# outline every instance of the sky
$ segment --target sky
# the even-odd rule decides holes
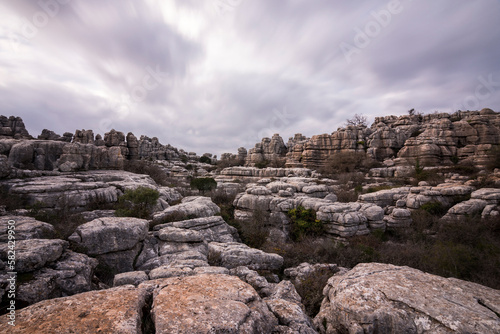
[[[79,129],[90,129],[102,135],[112,129],[159,138],[160,142],[200,154],[208,152],[219,155],[224,152],[236,153],[238,147],[251,148],[264,137],[279,133],[285,142],[297,132],[307,136],[333,132],[356,114],[365,115],[370,123],[378,116],[407,114],[410,108],[423,113],[477,110],[487,107],[500,112],[500,0],[376,1],[300,0],[0,0],[0,115],[22,117],[30,134],[36,137],[46,128],[61,134]]]

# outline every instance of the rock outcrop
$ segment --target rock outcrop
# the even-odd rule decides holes
[[[0,317],[0,324],[3,329],[9,329],[9,333],[30,334],[71,333],[118,333],[123,334],[142,333],[143,308],[147,305],[146,300],[148,296],[146,289],[139,289],[129,286],[125,286],[99,291],[90,291],[73,296],[42,301],[36,304],[17,311],[16,316],[15,326],[11,326],[7,323],[9,319],[5,316]]]
[[[324,299],[319,313],[313,322],[320,333],[446,333],[450,332],[469,333],[496,333],[500,331],[500,291],[456,279],[449,279],[425,273],[412,268],[395,266],[387,264],[370,263],[358,265],[348,272],[336,275],[331,278],[324,290]]]
[[[420,165],[434,166],[442,164],[451,165],[457,162],[484,166],[491,148],[500,146],[500,113],[486,108],[480,111],[459,111],[453,114],[441,113],[425,115],[412,115],[377,117],[370,127],[363,125],[350,125],[328,134],[315,135],[310,138],[297,134],[288,140],[286,146],[278,133],[271,138],[265,138],[249,151],[245,161],[247,166],[253,166],[264,161],[273,162],[286,162],[286,167],[304,167],[316,170],[326,165],[328,160],[337,153],[365,153],[366,157],[379,161],[393,159],[399,165],[415,165],[418,158]],[[236,157],[230,155],[224,157]]]
[[[0,116],[0,139],[6,138],[21,139],[32,139],[25,127],[23,120],[19,117],[10,116],[9,118],[4,116]]]

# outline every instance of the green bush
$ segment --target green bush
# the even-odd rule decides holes
[[[204,163],[211,164],[212,162],[210,158],[206,156],[201,156],[199,161],[202,163]]]
[[[292,209],[287,212],[288,217],[291,219],[291,229],[290,234],[291,238],[295,241],[300,240],[306,236],[321,236],[324,232],[324,227],[321,221],[316,219],[316,213],[311,209],[306,209],[300,206],[295,209]]]
[[[206,178],[196,178],[192,179],[190,184],[192,189],[197,189],[203,193],[216,189],[217,185],[217,183],[214,179],[209,177],[204,177]]]
[[[159,191],[145,187],[139,187],[132,190],[126,190],[124,195],[119,198],[116,208],[116,215],[120,217],[135,217],[145,219],[149,219],[152,213],[152,211],[159,197]]]
[[[265,160],[255,163],[255,167],[259,168],[260,169],[261,169],[265,168],[269,166],[270,162],[269,160]]]
[[[420,209],[425,211],[432,215],[440,216],[444,215],[447,211],[447,209],[441,202],[437,201],[432,201],[422,204],[420,207]]]

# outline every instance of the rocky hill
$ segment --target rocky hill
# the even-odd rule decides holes
[[[325,166],[336,153],[347,153],[360,152],[376,161],[392,160],[397,165],[414,165],[417,159],[425,166],[450,165],[455,163],[472,164],[482,166],[490,150],[500,144],[500,114],[490,109],[483,109],[479,111],[459,111],[453,114],[439,113],[424,115],[412,115],[377,117],[370,127],[364,125],[343,127],[330,134],[315,135],[310,138],[297,134],[285,143],[277,133],[271,138],[264,138],[247,152],[245,148],[240,148],[237,155],[223,154],[222,159],[244,160],[246,166],[253,166],[266,161],[289,167],[302,167],[317,169]]]
[[[500,114],[487,109],[473,112],[377,118],[371,127],[353,126],[310,138],[297,135],[286,143],[278,135],[264,139],[251,150],[240,148],[237,155],[226,154],[219,164],[208,153],[204,159],[149,138],[112,130],[102,137],[87,129],[61,135],[45,129],[36,140],[28,134],[20,117],[0,118],[0,329],[9,333],[402,333],[500,333],[500,224],[500,168],[497,148],[500,144]],[[351,167],[350,156],[375,163]],[[228,162],[248,165],[227,167]]]
[[[122,132],[114,130],[104,134],[104,138],[98,133],[95,137],[92,130],[76,130],[74,134],[67,132],[61,136],[45,128],[36,140],[29,135],[21,118],[0,116],[0,177],[14,176],[22,170],[56,171],[67,172],[103,169],[123,169],[125,160],[161,160],[200,159],[194,152],[186,152],[168,145],[162,145],[156,137],[150,138],[142,135],[139,139],[131,132],[126,135]]]

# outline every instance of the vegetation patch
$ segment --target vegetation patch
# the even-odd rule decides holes
[[[119,198],[116,208],[116,216],[121,217],[135,217],[145,219],[149,219],[156,204],[159,197],[159,192],[155,189],[144,187],[139,187],[132,190],[126,190],[124,195]]]
[[[204,194],[209,191],[215,190],[217,186],[217,182],[212,178],[208,177],[205,177],[201,178],[196,178],[192,179],[190,185],[192,189],[196,189],[200,191]]]
[[[324,232],[324,228],[323,224],[320,220],[316,219],[316,213],[311,209],[306,209],[301,206],[297,207],[297,208],[289,210],[287,214],[291,221],[291,228],[290,235],[293,241],[301,240],[306,236],[321,236]]]

